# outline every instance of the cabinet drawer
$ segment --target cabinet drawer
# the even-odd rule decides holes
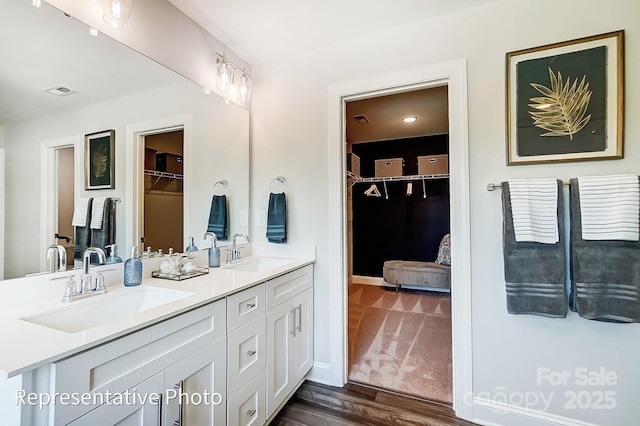
[[[265,284],[260,284],[227,297],[227,330],[230,332],[254,320],[265,313]]]
[[[226,335],[226,300],[221,300],[186,313],[79,354],[52,364],[52,392],[90,394],[118,393],[130,388],[196,351]],[[57,404],[51,406],[50,416],[54,419],[55,424],[65,424],[96,407],[83,404],[67,405]]]
[[[265,399],[265,374],[263,370],[237,393],[228,400],[227,415],[227,426],[247,426],[251,425],[256,426],[264,424],[266,420]]]
[[[228,345],[227,394],[231,396],[260,371],[264,369],[266,364],[266,321],[265,316],[262,316],[252,322],[236,330],[228,335]]]
[[[271,309],[313,285],[313,265],[309,265],[281,276],[266,282],[267,300],[267,309]]]

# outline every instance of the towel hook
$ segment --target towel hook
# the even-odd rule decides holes
[[[286,192],[287,187],[286,186],[286,181],[284,177],[280,176],[278,176],[271,181],[269,187],[270,192],[273,192],[272,187],[273,183],[277,181],[278,182],[280,182],[283,186],[283,188],[282,193]]]
[[[215,194],[216,186],[220,184],[221,185],[223,186],[223,194],[219,194],[222,195],[227,195],[227,189],[228,181],[226,180],[220,180],[214,183],[213,191],[215,196]]]

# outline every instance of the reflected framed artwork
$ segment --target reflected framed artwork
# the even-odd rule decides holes
[[[115,130],[106,130],[85,135],[85,147],[84,151],[85,159],[85,190],[108,189],[115,189],[114,174],[114,158],[115,136]]]
[[[623,159],[624,30],[506,53],[507,79],[507,165],[614,159]]]

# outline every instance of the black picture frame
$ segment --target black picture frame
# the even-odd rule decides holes
[[[114,169],[115,143],[115,130],[106,130],[85,135],[85,148],[84,152],[85,156],[85,190],[115,189]]]

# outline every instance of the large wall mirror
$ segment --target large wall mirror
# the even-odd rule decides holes
[[[198,85],[102,34],[91,36],[87,25],[64,14],[45,2],[38,9],[25,0],[5,3],[0,19],[2,61],[0,67],[0,144],[4,149],[4,224],[4,278],[13,278],[47,270],[46,250],[49,245],[67,242],[54,236],[70,237],[73,245],[74,232],[69,222],[73,212],[73,200],[83,197],[111,197],[117,199],[115,232],[120,256],[126,259],[131,244],[146,247],[139,239],[144,233],[145,216],[157,226],[176,226],[183,231],[172,243],[176,251],[183,251],[190,236],[201,249],[211,244],[202,239],[207,227],[213,194],[225,193],[228,201],[229,235],[248,231],[249,193],[249,112],[215,94],[205,94]],[[85,134],[115,130],[113,188],[85,190]],[[181,152],[176,152],[151,136],[178,131],[182,140]],[[164,158],[165,164],[153,165],[144,157],[153,151]],[[150,171],[168,170],[173,176],[154,176]],[[226,180],[226,186],[214,184]],[[54,87],[53,94],[45,91]]]

